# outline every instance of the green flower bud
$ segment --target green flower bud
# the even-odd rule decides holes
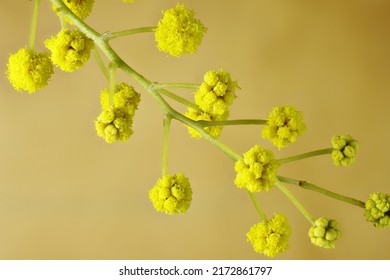
[[[315,221],[315,225],[310,228],[308,234],[310,238],[312,243],[317,246],[328,249],[335,247],[335,241],[339,239],[341,235],[340,231],[338,230],[338,226],[335,220],[323,218],[320,218]]]
[[[340,136],[334,136],[332,139],[332,145],[333,149],[332,154],[332,158],[334,165],[339,166],[348,166],[352,165],[355,161],[356,152],[358,148],[358,142],[349,135],[344,135]]]
[[[373,223],[375,227],[382,228],[390,225],[390,194],[376,192],[371,194],[365,205],[365,214],[366,220]]]

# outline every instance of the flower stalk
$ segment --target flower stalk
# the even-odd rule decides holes
[[[276,180],[275,183],[276,185],[289,199],[297,208],[304,216],[314,227],[315,224],[315,219],[295,197],[284,185],[283,186],[279,180]]]
[[[279,163],[282,164],[290,163],[291,162],[301,160],[306,158],[318,156],[322,155],[331,154],[333,150],[333,148],[325,148],[327,149],[322,149],[309,152],[285,158],[279,159],[278,160]]]
[[[164,118],[164,129],[163,146],[163,150],[162,169],[162,175],[168,175],[168,145],[169,139],[170,127],[171,121],[172,119],[170,115],[165,115]]]
[[[283,182],[301,187],[305,189],[311,190],[322,194],[335,199],[354,205],[363,208],[365,208],[365,203],[362,201],[346,196],[333,192],[313,184],[309,183],[308,182],[294,179],[281,176],[278,176],[278,179],[282,182]]]
[[[108,33],[103,33],[102,36],[105,41],[109,41],[113,39],[114,39],[131,35],[143,33],[154,32],[156,28],[155,26],[151,27],[146,27],[130,29],[125,30],[116,32]]]
[[[30,27],[29,40],[28,48],[30,52],[33,52],[35,47],[36,32],[37,26],[38,17],[38,13],[41,1],[42,0],[34,0],[34,3],[33,14]]]
[[[111,62],[109,66],[109,103],[111,106],[114,105],[114,97],[116,79],[117,65],[115,62]]]
[[[253,204],[255,208],[261,219],[262,220],[266,222],[268,220],[266,215],[260,206],[256,198],[254,193],[248,191],[248,193]]]

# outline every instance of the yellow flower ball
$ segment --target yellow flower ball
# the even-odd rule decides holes
[[[159,179],[157,183],[149,192],[149,197],[155,209],[159,212],[163,212],[167,214],[182,214],[186,212],[190,206],[192,198],[192,190],[188,178],[183,174],[176,174],[174,175],[165,175]]]
[[[259,145],[256,145],[248,151],[243,155],[243,159],[237,161],[234,166],[236,173],[236,177],[234,182],[238,188],[246,188],[250,192],[268,191],[269,189],[273,188],[276,176],[277,168],[279,167],[279,163],[275,159],[273,154],[271,150],[261,148]]]
[[[8,79],[13,87],[18,91],[26,91],[31,94],[47,86],[48,82],[50,78],[53,73],[53,66],[49,54],[45,53],[33,52],[26,48],[22,48],[16,53],[10,55],[7,67],[7,73]]]
[[[285,215],[275,214],[273,218],[269,220],[260,222],[251,227],[251,228],[247,234],[247,239],[251,244],[256,253],[263,254],[270,257],[273,257],[277,254],[282,253],[289,248],[289,239],[291,235],[291,228]]]
[[[81,19],[85,19],[91,12],[95,1],[93,0],[65,0],[64,3],[71,11]],[[54,11],[57,11],[57,7],[53,4],[53,6],[52,7]],[[69,19],[65,19],[70,23],[72,23]]]
[[[157,47],[162,51],[176,57],[179,57],[184,54],[192,54],[196,52],[207,29],[199,20],[195,18],[195,12],[188,10],[184,4],[178,3],[176,7],[163,11],[163,18],[158,23],[158,25],[155,31],[155,39],[157,43]]]
[[[88,38],[84,33],[77,29],[73,30],[66,29],[61,31],[56,35],[45,41],[45,45],[51,52],[51,58],[54,64],[64,71],[68,72],[72,72],[80,68],[89,60],[91,51],[94,47],[94,43],[92,39]]]
[[[264,127],[262,131],[262,137],[268,139],[279,149],[284,147],[291,143],[296,142],[297,138],[303,134],[306,129],[306,126],[303,121],[303,117],[302,113],[292,106],[281,106],[279,107],[274,107],[269,115],[267,122],[267,126]]]

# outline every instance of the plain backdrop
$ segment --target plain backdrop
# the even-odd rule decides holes
[[[267,257],[255,253],[244,235],[259,218],[246,192],[235,188],[233,162],[207,141],[190,138],[185,127],[173,121],[169,146],[169,172],[174,173],[184,172],[190,179],[194,193],[192,204],[187,214],[170,216],[155,211],[148,198],[148,192],[161,175],[162,111],[147,92],[122,72],[118,73],[118,80],[132,84],[143,96],[134,120],[134,134],[128,143],[108,144],[96,135],[94,121],[100,112],[99,94],[108,84],[93,58],[81,69],[71,74],[62,72],[57,67],[47,88],[32,95],[16,92],[9,84],[5,74],[8,56],[27,44],[33,1],[21,0],[17,1],[5,0],[0,3],[0,70],[0,259],[262,259]],[[220,139],[241,154],[256,144],[273,150],[277,158],[328,147],[334,134],[350,134],[361,142],[356,164],[348,168],[335,168],[328,155],[282,166],[279,171],[281,175],[306,180],[342,194],[366,201],[371,192],[390,192],[389,182],[390,58],[390,2],[383,0],[290,0],[196,1],[183,1],[209,29],[197,53],[176,59],[158,51],[152,34],[141,34],[114,40],[111,45],[128,64],[152,81],[200,83],[205,71],[224,68],[242,87],[231,109],[231,118],[266,118],[273,106],[292,104],[303,112],[308,129],[297,143],[279,151],[260,136],[261,126],[238,126],[225,128]],[[268,216],[274,213],[286,213],[293,229],[288,252],[275,257],[279,259],[390,259],[390,229],[377,229],[363,218],[363,209],[293,186],[287,186],[314,216],[335,218],[339,223],[343,235],[332,251],[312,246],[307,235],[310,225],[286,197],[276,189],[256,195]],[[133,4],[125,4],[118,0],[97,0],[92,13],[85,21],[99,32],[112,32],[132,28],[156,25],[163,11],[177,4],[171,0],[139,0]],[[44,52],[43,41],[60,31],[60,24],[48,0],[43,0],[39,16],[36,49]],[[191,90],[175,90],[177,94],[192,98]],[[176,109],[184,113],[186,107],[169,100]]]

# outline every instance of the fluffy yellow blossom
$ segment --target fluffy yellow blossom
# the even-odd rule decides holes
[[[355,161],[355,158],[358,147],[358,142],[349,135],[344,135],[340,136],[334,136],[332,139],[332,145],[333,149],[332,154],[332,158],[334,165],[339,166],[348,166],[352,165]]]
[[[224,121],[228,119],[229,115],[229,105],[231,105],[236,97],[235,91],[238,87],[237,82],[231,79],[230,73],[222,70],[217,71],[211,70],[204,74],[203,81],[201,85],[194,95],[195,103],[200,109],[198,110],[188,107],[185,115],[189,118],[197,121],[201,120],[210,122],[215,121]],[[204,129],[214,137],[219,137],[224,126],[209,126]],[[189,134],[193,137],[200,138],[201,136],[198,132],[188,126]]]
[[[42,53],[29,51],[27,48],[22,48],[16,53],[10,55],[7,67],[7,75],[10,82],[13,87],[18,91],[26,91],[31,94],[43,88],[47,85],[50,78],[53,73],[53,66],[48,53]]]
[[[315,221],[315,226],[311,227],[308,234],[311,240],[312,244],[326,249],[335,248],[335,241],[339,239],[341,235],[337,225],[337,222],[332,219],[320,218]]]
[[[138,109],[139,102],[141,97],[139,93],[135,91],[133,87],[123,82],[116,84],[114,89],[113,98],[113,103],[114,107],[125,107],[129,114],[134,115],[136,110]],[[106,88],[102,90],[100,97],[102,109],[106,109],[110,107],[109,93],[109,89]]]
[[[238,87],[237,81],[232,81],[230,73],[222,70],[216,71],[211,70],[205,73],[204,77],[204,81],[201,85],[198,91],[195,92],[195,102],[199,107],[202,110],[214,116],[217,115],[224,115],[228,114],[228,106],[232,104],[235,98],[236,98],[235,91]]]
[[[122,2],[127,3],[133,3],[137,0],[122,0]]]
[[[174,175],[165,175],[159,179],[157,183],[149,192],[149,197],[154,207],[157,211],[166,213],[167,214],[182,214],[186,212],[190,206],[192,198],[192,190],[188,178],[183,174],[176,174]]]
[[[114,106],[110,106],[99,115],[95,123],[95,127],[98,135],[99,136],[105,139],[107,143],[120,142],[126,142],[133,133],[132,127],[133,119],[131,115],[127,111],[124,107],[115,108]]]
[[[199,20],[195,18],[195,12],[188,10],[184,4],[178,3],[176,7],[163,11],[163,18],[158,23],[155,33],[155,39],[157,43],[157,47],[162,51],[168,53],[173,56],[178,57],[184,54],[192,54],[196,52],[207,29]]]
[[[88,60],[90,56],[91,51],[94,46],[93,40],[87,37],[84,33],[77,29],[73,30],[66,29],[61,31],[56,35],[45,41],[45,45],[51,52],[51,58],[54,64],[59,67],[64,71],[68,72],[72,72],[77,69],[81,68]]]
[[[220,115],[214,116],[210,115],[210,114],[205,112],[201,112],[189,107],[186,112],[185,116],[193,120],[198,121],[222,121],[227,119],[227,116]],[[220,136],[221,132],[222,132],[223,126],[209,126],[204,129],[211,135],[216,138]],[[191,136],[191,137],[198,138],[202,138],[201,134],[192,128],[188,126],[188,131]]]
[[[106,140],[106,142],[111,143],[118,141],[126,142],[133,133],[132,127],[134,115],[140,101],[140,94],[135,91],[133,87],[122,82],[115,85],[113,96],[113,105],[110,104],[109,97],[109,89],[107,88],[103,89],[100,96],[102,108],[102,112],[98,117],[95,123],[95,127],[98,135]]]
[[[277,168],[279,167],[279,163],[275,159],[273,154],[270,150],[261,148],[259,145],[256,145],[243,155],[243,159],[237,161],[235,165],[236,177],[234,182],[238,188],[246,188],[249,192],[267,191],[273,187],[276,176]]]
[[[273,257],[277,254],[282,253],[289,248],[289,239],[291,235],[291,228],[285,215],[275,214],[273,218],[269,220],[260,222],[252,226],[247,235],[247,239],[252,245],[254,251],[260,254],[263,254],[269,257]]]
[[[274,107],[268,117],[267,122],[267,126],[264,127],[262,131],[262,137],[270,140],[274,145],[280,149],[286,146],[290,143],[293,143],[297,140],[298,136],[302,135],[306,128],[306,126],[303,122],[303,118],[302,113],[292,106],[281,106],[279,107]]]
[[[63,0],[64,4],[76,15],[81,19],[85,19],[91,12],[95,1],[93,0]],[[53,10],[57,12],[57,7],[53,4]],[[67,20],[71,23],[71,22],[68,18]]]

